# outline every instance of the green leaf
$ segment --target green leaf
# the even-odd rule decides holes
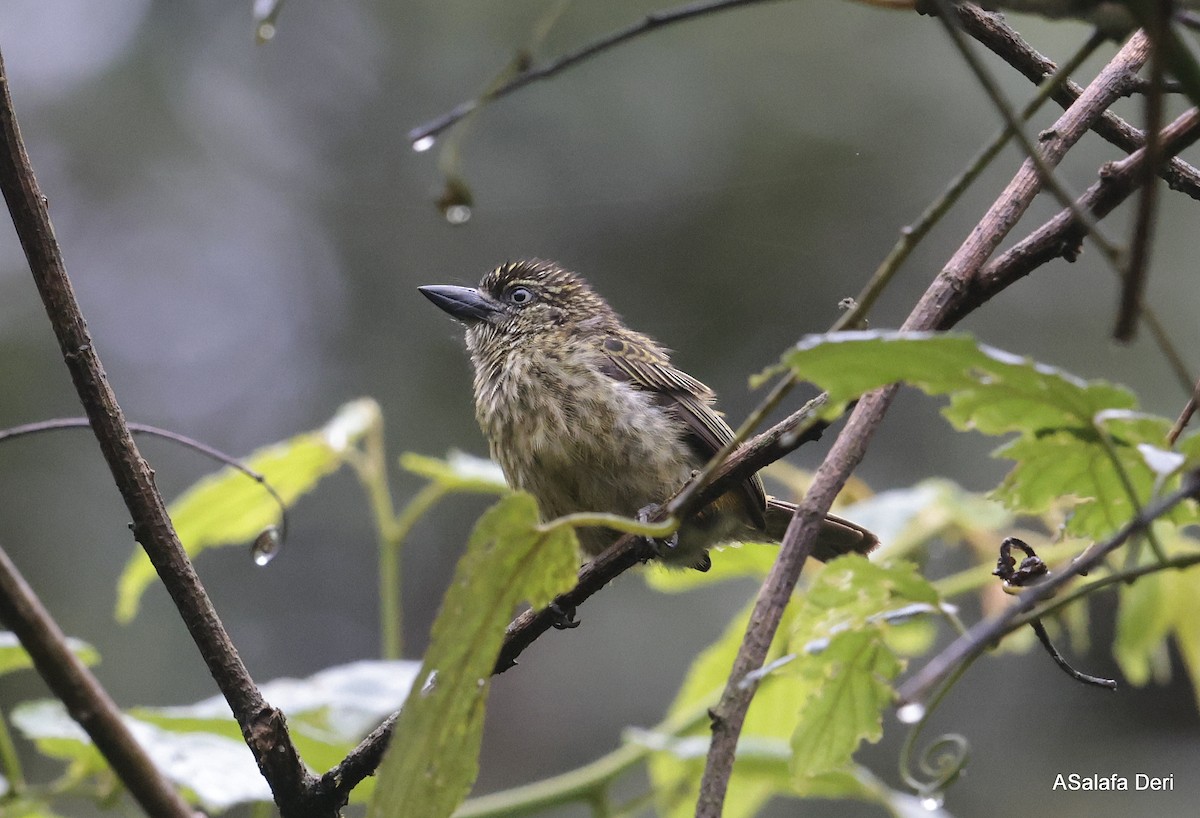
[[[193,558],[206,548],[241,544],[252,540],[267,528],[280,522],[280,509],[273,497],[258,483],[237,469],[227,467],[197,482],[167,508],[181,542]],[[361,399],[343,406],[325,427],[255,451],[243,463],[263,476],[289,508],[302,496],[315,488],[320,480],[340,468],[349,449],[382,422],[379,407],[372,399]],[[143,591],[157,578],[154,569],[141,547],[136,547],[118,583],[116,619],[128,623],[136,616]]]
[[[706,572],[669,567],[660,562],[655,562],[647,566],[643,573],[646,581],[652,588],[665,592],[683,592],[738,578],[761,578],[766,576],[779,553],[779,546],[775,543],[740,543],[714,548],[709,552],[712,562],[711,568]]]
[[[404,453],[399,462],[404,469],[425,478],[449,491],[504,494],[510,489],[499,466],[489,459],[481,458],[452,449],[444,460],[413,453]]]
[[[1135,502],[1145,505],[1153,496],[1176,485],[1182,462],[1161,450],[1169,422],[1133,411],[1136,401],[1129,391],[1100,381],[1087,382],[1059,370],[988,347],[964,335],[917,333],[869,332],[810,337],[784,356],[783,362],[799,376],[814,381],[829,392],[832,411],[840,411],[863,392],[895,382],[906,382],[932,395],[950,395],[944,414],[957,429],[974,429],[989,435],[1014,433],[1019,436],[996,453],[1017,463],[996,494],[1012,510],[1039,513],[1068,496],[1077,504],[1066,531],[1071,535],[1102,538],[1131,517]],[[1174,520],[1195,519],[1195,506],[1177,509]],[[1191,452],[1196,444],[1186,441],[1181,448]]]
[[[1175,584],[1167,574],[1156,574],[1140,578],[1135,584],[1120,586],[1116,634],[1113,646],[1113,654],[1128,681],[1137,687],[1146,684],[1151,678],[1156,664],[1160,664],[1166,647],[1165,640],[1174,625],[1174,609],[1187,601],[1174,598]]]
[[[789,647],[798,657],[779,671],[795,678],[794,701],[801,703],[796,731],[792,734],[793,772],[798,788],[810,777],[846,769],[854,752],[863,740],[875,742],[882,736],[882,713],[893,701],[891,682],[904,667],[887,637],[895,614],[906,619],[910,611],[935,610],[940,601],[936,592],[911,563],[877,564],[855,554],[832,562],[816,577],[795,617]]]
[[[792,738],[794,773],[799,780],[845,768],[861,741],[877,742],[882,736],[882,711],[892,703],[893,693],[890,683],[904,667],[901,662],[874,630],[846,631],[833,636],[824,652],[822,671],[809,676],[801,699],[800,724]]]
[[[858,523],[876,534],[882,543],[873,556],[877,562],[904,555],[939,538],[951,540],[976,532],[997,532],[1009,527],[1014,516],[999,503],[967,490],[950,480],[932,478],[921,481],[910,487],[885,491],[850,506],[845,513]]]
[[[157,762],[169,779],[186,793],[189,799],[210,811],[221,811],[242,803],[271,802],[272,796],[223,697],[215,696],[187,706],[133,708],[125,718],[135,738]],[[264,697],[287,714],[290,733],[306,763],[315,769],[326,770],[342,760],[364,735],[401,706],[419,670],[419,663],[364,660],[322,670],[304,679],[275,679],[260,686]],[[56,700],[20,704],[13,712],[13,724],[46,755],[72,762],[75,776],[103,775],[107,768],[85,733]],[[360,799],[370,788],[360,786],[354,795]]]
[[[1091,423],[1092,416],[1105,409],[1134,407],[1134,397],[1126,390],[1101,382],[1088,383],[1064,372],[984,345],[963,334],[880,332],[845,332],[807,337],[783,357],[783,363],[804,379],[813,381],[829,393],[832,415],[839,414],[848,402],[873,389],[902,381],[933,395],[952,394],[953,398],[946,415],[960,428],[975,428],[986,434],[1039,430]]]
[[[9,631],[0,631],[0,676],[19,670],[32,668],[33,664],[29,655],[21,645],[15,634]],[[72,653],[86,665],[91,666],[100,663],[100,656],[97,650],[87,642],[71,637],[66,637],[66,643]]]
[[[745,632],[752,605],[733,618],[721,637],[695,659],[668,713],[666,724],[693,725],[683,733],[684,744],[678,739],[662,745],[665,751],[653,753],[648,764],[658,815],[664,818],[684,818],[693,814],[711,731],[705,713],[719,699]],[[751,818],[773,795],[789,791],[787,740],[797,723],[796,707],[789,685],[771,675],[759,687],[748,711],[725,803],[724,818]],[[774,644],[768,654],[767,663],[781,660],[783,639],[791,619],[793,605],[789,605]],[[776,750],[773,764],[766,749],[771,747]],[[758,752],[745,752],[744,748],[758,748]]]
[[[539,530],[537,505],[531,496],[517,492],[502,499],[478,521],[433,627],[431,643],[420,672],[420,684],[408,697],[395,728],[389,750],[381,764],[368,814],[376,818],[401,814],[413,818],[449,816],[467,794],[476,776],[484,711],[492,670],[504,637],[505,627],[515,606],[523,600],[539,608],[575,584],[578,561],[577,539],[570,529]]]
[[[888,641],[898,628],[887,621],[889,612],[937,605],[938,595],[911,564],[877,565],[859,556],[841,558],[822,569],[807,591],[790,602],[766,661],[766,671],[747,714],[725,805],[725,818],[749,818],[774,796],[849,797],[881,804],[896,813],[910,803],[848,760],[862,737],[879,735],[880,711],[891,703],[890,681],[901,666]],[[673,734],[640,734],[640,740],[658,750],[647,763],[659,816],[681,818],[692,815],[711,733],[705,712],[719,700],[748,623],[751,606],[732,619],[722,636],[696,658],[663,723]],[[806,741],[824,742],[834,738],[836,755],[824,759],[822,772],[807,756],[820,748],[809,747]],[[851,713],[829,716],[830,697],[841,697]],[[847,694],[865,689],[871,696],[847,701]],[[799,776],[798,757],[805,766]]]

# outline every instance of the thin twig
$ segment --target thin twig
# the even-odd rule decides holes
[[[477,98],[461,103],[450,111],[409,131],[407,137],[414,146],[430,146],[437,136],[481,106],[506,96],[535,81],[553,76],[587,59],[637,37],[668,25],[735,8],[775,0],[705,0],[669,10],[647,14],[641,21],[609,34],[578,49],[542,65],[530,67]]]
[[[0,548],[0,622],[13,631],[32,660],[37,671],[74,720],[79,723],[117,776],[147,815],[171,818],[192,818],[194,813],[137,742],[122,718],[121,712],[95,677],[71,650],[62,631],[2,548]]]
[[[953,12],[949,0],[932,0],[939,10],[938,18],[949,35],[952,41],[984,89],[995,108],[1004,120],[1008,129],[1021,146],[1027,158],[1039,174],[1041,183],[1064,207],[1074,208],[1075,197],[1053,171],[1053,165],[1058,164],[1044,157],[1025,132],[1021,118],[1016,113],[995,80],[967,41]],[[1118,269],[1121,261],[1121,251],[1083,211],[1077,211],[1076,216],[1087,229],[1087,233],[1108,261]],[[1123,82],[1128,83],[1128,77],[1122,77]]]
[[[900,236],[855,301],[865,310],[873,306],[883,288],[919,243],[960,198],[973,182],[999,153],[1012,137],[1012,130],[1005,127],[979,152],[934,201],[930,203],[914,223],[902,229]],[[1022,120],[1030,119],[1046,100],[1052,97],[1080,66],[1108,37],[1097,30],[1070,59],[1045,77],[1035,95],[1021,112]]]
[[[1082,235],[1070,211],[1063,210],[989,264],[969,283],[956,312],[947,319],[952,324],[1012,283],[1053,259],[1071,256]],[[1123,159],[1109,164],[1102,169],[1099,180],[1087,189],[1080,199],[1080,204],[1101,219],[1135,192],[1146,155],[1142,149]],[[1170,156],[1200,139],[1200,112],[1192,108],[1162,130],[1162,155]]]
[[[1162,157],[1159,133],[1164,115],[1164,92],[1162,86],[1165,62],[1161,48],[1154,48],[1150,60],[1151,84],[1145,99],[1146,142],[1144,148],[1147,157],[1140,172],[1140,192],[1137,211],[1127,263],[1122,271],[1123,277],[1117,317],[1113,333],[1113,338],[1125,344],[1132,341],[1136,331],[1148,274],[1149,257],[1158,201],[1157,172],[1162,163]],[[1169,23],[1170,4],[1155,0],[1146,4],[1149,15],[1147,35],[1153,43],[1166,43],[1166,28]]]
[[[1031,625],[1039,641],[1058,667],[1074,680],[1084,684],[1114,691],[1119,687],[1115,680],[1104,677],[1100,677],[1082,672],[1072,666],[1053,644],[1040,617],[1032,620]]]
[[[1191,420],[1196,411],[1198,398],[1200,398],[1200,380],[1194,385],[1192,395],[1191,395],[1167,436],[1167,442],[1169,446],[1174,446],[1183,431]]]
[[[173,528],[149,466],[140,455],[97,354],[70,282],[48,214],[47,202],[38,185],[21,137],[0,57],[0,185],[29,266],[82,405],[133,522],[133,532],[154,565],[215,681],[229,704],[285,818],[316,816],[303,809],[302,794],[313,777],[306,771],[287,732],[283,714],[265,702],[236,651]]]
[[[1005,23],[1001,15],[984,11],[972,3],[960,3],[953,8],[965,32],[990,50],[1033,83],[1040,83],[1044,77],[1054,70],[1054,63],[1031,47],[1020,35]],[[1104,139],[1127,153],[1131,153],[1145,145],[1145,134],[1111,111],[1106,111],[1092,123],[1092,129]],[[1200,200],[1200,171],[1182,159],[1176,158],[1161,167],[1159,173],[1171,189],[1181,192],[1193,199]],[[1074,82],[1064,82],[1052,95],[1054,100],[1065,109],[1072,105],[1082,92],[1082,88]]]
[[[1021,617],[1076,578],[1100,566],[1108,555],[1135,535],[1143,532],[1156,520],[1187,499],[1196,499],[1200,492],[1200,480],[1191,475],[1186,478],[1184,487],[1147,508],[1106,541],[1093,546],[1050,578],[1034,586],[1020,595],[1015,603],[993,618],[980,621],[931,660],[917,673],[899,687],[897,691],[899,703],[920,703],[950,673],[962,663],[981,653],[1006,633],[1025,624]]]
[[[163,428],[135,422],[126,422],[130,432],[168,440],[197,452],[221,464],[238,471],[261,485],[279,507],[280,515],[279,541],[286,542],[287,522],[287,506],[283,499],[265,477],[236,458],[216,448],[177,432]],[[85,416],[47,419],[0,430],[0,442],[53,430],[90,428],[90,421]]]

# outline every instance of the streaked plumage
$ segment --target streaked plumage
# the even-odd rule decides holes
[[[477,289],[441,286],[420,288],[429,299],[467,325],[466,342],[475,371],[474,388],[477,419],[510,484],[534,494],[546,519],[581,511],[606,511],[632,517],[649,504],[664,502],[734,434],[713,406],[714,394],[706,385],[671,365],[667,351],[646,335],[631,330],[584,279],[547,261],[523,261],[502,265],[486,275]],[[670,563],[707,569],[709,547],[730,540],[780,540],[791,514],[792,505],[768,498],[756,475],[684,524],[676,547],[663,556]],[[824,560],[849,551],[867,552],[876,542],[869,532],[832,516],[826,523],[814,555]],[[595,556],[619,536],[610,529],[588,528],[577,531],[584,550]]]

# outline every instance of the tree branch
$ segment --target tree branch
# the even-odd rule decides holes
[[[1036,51],[1005,23],[1000,15],[985,11],[973,4],[957,4],[955,10],[963,30],[1006,62],[1034,84],[1039,84],[1055,71],[1055,63]],[[1110,111],[1106,111],[1091,124],[1091,129],[1107,141],[1130,154],[1144,146],[1146,137],[1144,133],[1119,116]],[[1185,161],[1176,158],[1160,167],[1159,173],[1171,189],[1179,191],[1193,199],[1200,200],[1200,171]],[[1083,91],[1080,85],[1071,81],[1064,81],[1051,97],[1065,109],[1071,107]],[[1130,91],[1138,84],[1131,78]]]
[[[135,539],[142,545],[168,591],[215,681],[229,704],[285,818],[311,815],[302,810],[301,796],[313,777],[305,770],[287,732],[283,714],[265,702],[241,660],[178,539],[154,481],[153,471],[140,455],[97,354],[75,297],[48,214],[47,203],[39,188],[20,134],[2,61],[0,57],[0,185],[32,273],[77,392],[103,454],[132,519]]]
[[[967,283],[963,295],[947,322],[953,324],[1005,288],[1050,261],[1062,257],[1072,260],[1082,237],[1081,228],[1071,212],[1064,209],[984,268],[979,274]],[[1099,179],[1080,197],[1078,205],[1102,219],[1134,193],[1144,177],[1146,153],[1144,148],[1127,157],[1102,167]],[[1162,130],[1162,154],[1168,156],[1186,148],[1200,138],[1200,112],[1192,108]]]
[[[516,660],[524,650],[561,620],[561,614],[554,611],[574,610],[623,572],[654,557],[654,547],[642,537],[626,534],[601,554],[581,567],[577,586],[555,598],[553,605],[541,610],[528,610],[517,616],[509,625],[493,674],[503,673],[517,664]],[[702,507],[725,493],[738,483],[807,442],[819,439],[829,424],[823,422],[812,423],[816,399],[773,427],[750,440],[730,456],[715,472],[711,481],[695,493],[692,508]],[[346,759],[323,776],[313,791],[333,802],[344,798],[361,780],[374,771],[390,739],[396,718],[395,713],[356,747]]]
[[[695,815],[699,818],[719,818],[731,775],[737,742],[756,684],[747,684],[748,674],[761,667],[778,625],[818,531],[820,519],[863,456],[867,444],[886,413],[898,388],[894,385],[863,396],[818,471],[785,536],[777,563],[760,589],[745,636],[721,699],[714,709],[713,732]],[[908,330],[943,329],[969,282],[1028,207],[1040,188],[1039,176],[1032,162],[1026,159],[1017,174],[921,298],[901,329]],[[1148,42],[1141,33],[1135,35],[1058,121],[1040,147],[1046,164],[1054,165],[1123,91],[1122,76],[1137,70],[1148,56]]]
[[[993,618],[980,621],[953,642],[897,689],[899,703],[922,703],[930,692],[956,668],[977,656],[1004,634],[1026,624],[1019,619],[1041,602],[1049,599],[1072,580],[1099,566],[1108,555],[1132,537],[1148,529],[1151,523],[1185,500],[1200,498],[1200,475],[1193,473],[1185,477],[1183,488],[1144,510],[1107,541],[1094,545],[1056,574],[1019,595],[1015,603]]]
[[[15,633],[22,646],[29,654],[37,671],[57,698],[63,702],[72,718],[85,730],[116,775],[147,814],[167,818],[192,818],[194,813],[137,742],[122,719],[121,712],[95,677],[67,645],[65,636],[4,550],[0,547],[0,620]]]

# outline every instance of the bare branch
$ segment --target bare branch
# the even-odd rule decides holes
[[[955,6],[959,21],[967,33],[1002,59],[1033,83],[1039,84],[1055,70],[1055,64],[1034,49],[1006,24],[1000,15],[984,11],[974,4],[964,3]],[[1127,153],[1131,153],[1145,145],[1145,133],[1110,111],[1105,111],[1092,125],[1092,129],[1104,139]],[[1181,192],[1193,199],[1200,200],[1200,171],[1185,161],[1177,158],[1159,168],[1159,173],[1171,189]],[[1068,81],[1055,91],[1052,98],[1065,109],[1072,105],[1082,92],[1081,85]],[[1132,88],[1138,87],[1138,81],[1131,78]]]
[[[983,269],[980,274],[966,284],[962,299],[948,320],[950,325],[1006,287],[1050,261],[1060,257],[1072,258],[1081,237],[1081,231],[1070,211],[1063,210]],[[1146,158],[1144,149],[1102,169],[1100,179],[1081,196],[1079,203],[1099,218],[1103,218],[1137,190]],[[1200,111],[1191,108],[1162,131],[1162,150],[1164,155],[1170,156],[1200,139]]]
[[[818,471],[787,532],[776,565],[760,589],[745,636],[719,704],[714,708],[713,734],[696,810],[696,818],[720,818],[740,731],[756,685],[746,684],[747,674],[761,667],[786,605],[817,534],[820,519],[865,452],[866,445],[883,418],[898,387],[890,386],[863,396]],[[967,285],[1026,210],[1040,188],[1037,170],[1027,161],[924,294],[902,327],[906,330],[942,329],[952,314]],[[1052,137],[1042,142],[1043,159],[1053,166],[1123,91],[1122,77],[1137,69],[1147,57],[1148,41],[1139,33],[1128,42],[1051,130]]]
[[[301,810],[301,796],[312,778],[303,766],[287,732],[283,714],[265,702],[241,660],[178,539],[155,484],[153,472],[140,455],[97,354],[71,285],[47,211],[47,202],[38,185],[21,137],[0,57],[0,185],[32,273],[84,410],[132,519],[135,539],[142,545],[168,591],[215,681],[229,704],[285,818],[312,815]]]
[[[31,658],[37,671],[57,698],[61,700],[69,713],[84,729],[117,776],[148,815],[169,818],[192,818],[194,812],[155,766],[128,729],[118,708],[95,677],[68,646],[62,631],[2,548],[0,548],[0,620],[13,631]]]

